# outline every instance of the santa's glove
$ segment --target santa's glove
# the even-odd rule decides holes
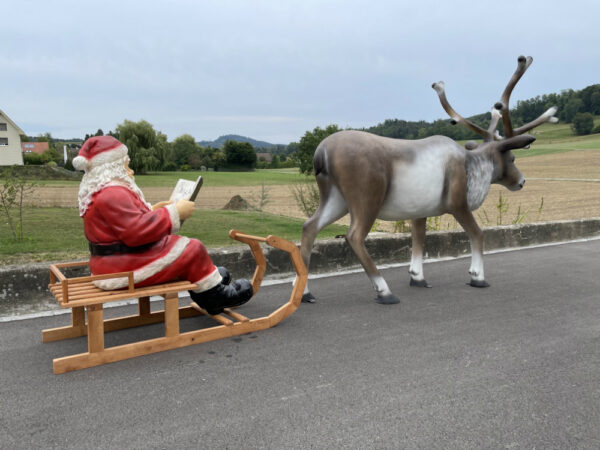
[[[229,285],[231,281],[231,276],[229,272],[225,267],[219,266],[217,268],[222,278],[221,284]]]
[[[200,293],[190,292],[192,300],[212,315],[222,313],[224,308],[234,307],[239,306],[249,301],[253,294],[253,289],[251,283],[245,279],[239,279],[228,285],[221,283],[214,287],[206,291]]]

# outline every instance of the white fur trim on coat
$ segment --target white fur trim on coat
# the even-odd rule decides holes
[[[222,277],[216,267],[215,270],[209,275],[201,280],[194,282],[199,286],[192,292],[200,293],[208,290],[218,285],[222,281]]]
[[[156,274],[170,265],[184,252],[189,242],[189,238],[185,237],[180,237],[177,241],[166,255],[134,271],[133,270],[134,285],[147,279]],[[109,290],[120,289],[128,286],[128,278],[113,278],[115,279],[97,280],[92,283],[97,287],[104,290]]]
[[[181,226],[179,215],[177,208],[175,204],[171,203],[165,207],[169,213],[169,215],[171,222],[171,234],[178,232]]]

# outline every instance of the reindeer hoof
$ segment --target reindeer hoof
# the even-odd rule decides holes
[[[482,288],[488,287],[491,285],[484,280],[474,280],[472,279],[469,284],[468,282],[467,284],[473,287]]]
[[[316,298],[309,292],[310,293],[303,294],[301,301],[303,303],[314,303],[316,302]]]
[[[429,288],[433,287],[424,279],[420,280],[414,280],[412,277],[410,280],[410,286],[413,287],[420,287]]]
[[[400,303],[400,301],[397,297],[392,294],[387,294],[389,295],[378,295],[375,299],[376,302],[382,304],[395,304]]]

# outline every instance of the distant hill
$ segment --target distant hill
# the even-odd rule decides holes
[[[229,140],[239,142],[247,142],[251,144],[254,148],[270,148],[275,147],[279,144],[273,144],[268,142],[255,140],[249,137],[242,136],[238,135],[231,134],[222,136],[213,141],[199,141],[198,144],[204,147],[208,147],[219,148],[223,146],[225,142]]]

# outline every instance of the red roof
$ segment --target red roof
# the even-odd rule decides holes
[[[23,153],[36,153],[41,154],[48,150],[49,150],[49,143],[47,142],[22,142],[22,149]]]

